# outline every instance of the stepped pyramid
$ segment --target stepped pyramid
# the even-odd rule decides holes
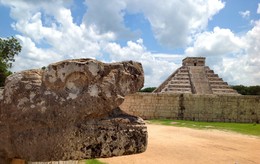
[[[227,82],[224,82],[223,79],[218,76],[218,74],[215,74],[213,70],[212,70],[207,66],[205,66],[205,57],[188,57],[182,60],[182,67],[179,68],[164,81],[154,92],[154,93],[161,92],[184,93],[199,94],[239,94],[235,90],[230,87]]]

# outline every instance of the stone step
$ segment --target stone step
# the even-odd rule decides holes
[[[182,75],[180,76],[187,75],[188,77],[189,73],[187,72],[180,72],[176,75]]]
[[[221,80],[217,81],[209,81],[209,82],[211,86],[216,85],[228,85],[228,83],[223,81],[219,81]]]
[[[192,75],[190,75],[192,83],[193,90],[194,90],[196,94],[211,94],[212,92],[208,82],[208,79],[206,75],[204,67],[200,66],[193,66],[195,67],[190,67],[190,74]]]
[[[205,68],[204,66],[205,70],[212,70],[208,67],[210,66],[205,66]]]
[[[206,74],[214,74],[214,71],[212,70],[205,70]]]
[[[184,89],[178,88],[168,88],[167,92],[168,91],[177,92],[190,92],[191,94],[191,89],[189,88]]]
[[[218,74],[207,74],[207,77],[210,78],[219,78]]]
[[[215,89],[216,88],[212,89],[213,93],[238,93],[236,91],[230,88],[228,89],[219,89],[221,88]]]
[[[217,92],[214,92],[213,90],[213,94],[219,95],[226,94],[238,95],[238,93],[237,92],[223,91],[219,92],[221,91]]]
[[[214,89],[232,89],[227,85],[211,85],[211,88]]]
[[[174,77],[181,78],[188,78],[189,80],[189,75],[187,74],[178,74]]]
[[[208,80],[211,81],[223,81],[223,79],[219,77],[208,77]]]
[[[178,69],[180,70],[188,70],[188,67],[184,66],[180,68]]]
[[[186,80],[184,81],[188,80],[189,82],[189,77],[175,77],[171,80]]]
[[[163,93],[183,93],[192,94],[192,92],[190,91],[184,91],[180,90],[182,91],[160,91]]]
[[[172,80],[168,83],[171,84],[190,84],[190,81],[188,80]]]
[[[178,73],[187,73],[188,75],[189,71],[188,69],[181,69],[183,70],[180,69]]]
[[[168,85],[168,88],[191,88],[191,86],[189,85],[181,85],[175,84],[172,84]]]

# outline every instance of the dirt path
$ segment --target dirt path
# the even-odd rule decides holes
[[[109,158],[105,159],[99,159],[100,161],[105,162],[111,164],[147,164],[187,164],[196,163],[200,164],[205,163],[215,163],[219,164],[223,163],[236,164],[255,164],[260,163],[260,138],[238,134],[236,133],[226,132],[215,130],[198,130],[186,128],[174,127],[170,126],[152,125],[148,125],[148,132],[149,138],[147,151],[141,154],[126,156]]]

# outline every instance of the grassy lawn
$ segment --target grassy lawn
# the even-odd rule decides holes
[[[88,159],[90,160],[86,160],[85,164],[107,164],[105,163],[104,163],[96,159]]]
[[[260,124],[246,123],[232,123],[214,122],[205,122],[193,121],[175,120],[164,119],[160,119],[158,120],[148,120],[147,122],[151,124],[157,124],[164,125],[181,127],[185,127],[199,129],[215,129],[228,131],[232,131],[244,134],[251,135],[260,136]]]

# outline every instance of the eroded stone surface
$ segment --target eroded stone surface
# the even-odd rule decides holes
[[[3,93],[0,92],[0,158],[21,158],[30,161],[73,160],[101,157],[106,157],[138,153],[145,151],[147,143],[147,133],[144,121],[140,118],[123,113],[118,107],[123,101],[125,95],[138,91],[143,85],[144,80],[142,67],[140,63],[130,61],[117,63],[107,64],[91,59],[78,59],[76,60],[67,60],[49,65],[46,70],[29,70],[13,74],[7,78],[5,87]]]

